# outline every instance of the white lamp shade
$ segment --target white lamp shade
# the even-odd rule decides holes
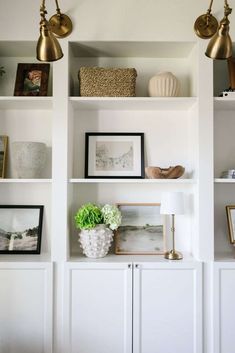
[[[161,199],[161,203],[160,212],[162,214],[170,215],[175,214],[183,214],[184,212],[184,196],[183,192],[164,192],[162,195]]]

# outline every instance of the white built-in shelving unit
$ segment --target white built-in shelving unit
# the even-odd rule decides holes
[[[78,346],[75,332],[81,332],[79,315],[85,315],[86,292],[81,289],[88,285],[87,293],[96,291],[101,301],[107,289],[121,323],[123,310],[117,304],[125,294],[120,285],[124,285],[128,300],[122,303],[127,308],[124,326],[134,334],[132,338],[122,332],[123,324],[116,331],[119,339],[114,352],[140,353],[136,337],[142,337],[142,342],[151,340],[146,331],[140,332],[140,313],[131,300],[144,305],[148,300],[147,291],[138,296],[133,291],[132,284],[141,291],[141,274],[156,295],[162,289],[154,286],[161,282],[164,289],[160,296],[163,304],[166,293],[170,293],[168,285],[176,277],[178,295],[183,302],[191,308],[190,315],[186,315],[184,328],[192,328],[183,335],[180,325],[176,336],[192,337],[183,345],[189,353],[203,353],[202,335],[202,261],[206,269],[216,261],[234,263],[234,250],[228,241],[225,205],[234,203],[234,180],[220,179],[221,171],[234,167],[235,99],[216,98],[222,90],[228,86],[224,63],[214,63],[204,56],[204,46],[201,42],[91,41],[63,42],[64,58],[51,66],[48,97],[13,97],[17,62],[35,62],[35,42],[17,41],[1,41],[0,50],[1,65],[5,67],[7,73],[1,78],[0,91],[0,133],[9,137],[7,178],[0,180],[0,204],[31,204],[44,205],[42,244],[41,254],[36,256],[0,256],[0,269],[17,271],[17,266],[23,269],[37,269],[35,280],[43,292],[44,301],[32,302],[41,314],[44,309],[44,320],[48,319],[52,326],[44,325],[41,333],[42,341],[37,343],[35,352],[49,353],[54,340],[54,352],[61,351],[72,352]],[[116,256],[112,248],[108,256],[101,260],[90,260],[81,255],[74,223],[74,215],[79,206],[86,202],[111,203],[134,202],[160,202],[162,192],[167,190],[184,191],[187,213],[176,217],[176,247],[184,253],[184,259],[180,262],[169,262],[162,257],[142,256]],[[145,164],[165,167],[182,164],[186,171],[182,178],[175,180],[137,179],[85,179],[84,174],[85,152],[85,132],[144,132]],[[138,72],[135,98],[79,97],[78,69],[82,66],[134,67]],[[41,179],[16,179],[12,169],[11,144],[15,141],[44,141],[48,148],[47,165]],[[157,71],[173,71],[181,83],[181,97],[167,98],[148,98],[147,89],[148,81]],[[207,269],[204,274],[205,306],[208,302],[209,308],[204,315],[205,323],[210,326],[212,284]],[[112,281],[113,286],[95,288],[89,278],[95,274],[107,282]],[[166,227],[169,247],[170,224],[168,219]],[[165,315],[159,306],[158,313],[163,320]],[[178,326],[170,321],[172,333]],[[63,350],[58,346],[65,335]],[[96,353],[90,339],[90,352]],[[131,320],[135,315],[139,319],[132,325]],[[124,339],[125,349],[118,347]],[[151,279],[152,272],[156,275],[157,281]],[[34,281],[34,274],[30,272],[30,281]],[[53,315],[50,308],[54,299]],[[213,336],[208,328],[208,339]],[[174,301],[174,297],[169,297],[168,303]],[[109,333],[110,325],[104,324]],[[118,292],[117,302],[114,296]]]

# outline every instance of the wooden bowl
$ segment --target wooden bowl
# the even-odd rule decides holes
[[[167,168],[163,168],[150,166],[145,168],[145,171],[147,178],[152,179],[176,179],[180,177],[184,174],[185,168],[182,166],[178,165],[176,166]]]

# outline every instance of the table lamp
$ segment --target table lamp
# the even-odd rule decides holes
[[[166,215],[171,215],[172,217],[172,224],[171,228],[172,236],[172,250],[169,251],[164,254],[164,258],[171,260],[179,260],[183,258],[183,257],[181,253],[176,251],[175,248],[175,215],[178,214],[183,214],[184,212],[184,194],[181,192],[164,192],[162,195],[161,200],[160,213]]]

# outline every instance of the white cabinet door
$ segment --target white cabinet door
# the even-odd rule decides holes
[[[234,353],[235,351],[234,341],[235,313],[235,302],[234,298],[235,288],[235,263],[215,263],[214,266],[214,308],[215,312],[214,319],[215,323],[214,340],[214,353]]]
[[[202,289],[201,264],[179,262],[175,263],[143,263],[134,265],[134,313],[133,352],[136,353],[198,353],[202,352]]]
[[[88,263],[67,264],[66,273],[66,288],[67,294],[65,298],[66,318],[66,353],[132,353],[132,264],[119,264],[90,262]]]
[[[28,263],[0,263],[0,353],[47,353],[52,352],[52,264],[43,265],[39,264],[36,265]]]

